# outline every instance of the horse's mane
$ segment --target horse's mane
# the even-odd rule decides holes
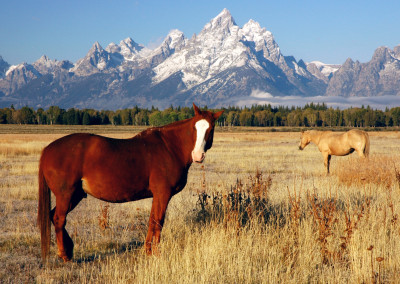
[[[145,130],[144,130],[134,137],[139,136],[145,136],[150,135],[155,132],[160,132],[166,130],[172,130],[178,128],[184,124],[186,124],[191,120],[194,118],[192,117],[193,118],[189,118],[182,120],[173,122],[169,124],[163,126],[151,127]]]

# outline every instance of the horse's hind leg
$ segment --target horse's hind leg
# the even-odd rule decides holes
[[[56,196],[56,206],[51,212],[51,218],[55,227],[56,236],[58,249],[58,256],[65,261],[69,261],[73,255],[73,242],[65,228],[66,222],[66,217],[68,213],[76,207],[76,206],[86,195],[82,189],[80,189],[73,192],[71,196],[69,196],[66,194]]]
[[[356,149],[357,153],[358,153],[359,157],[366,158],[367,158],[367,156],[365,152],[365,147],[361,148]]]

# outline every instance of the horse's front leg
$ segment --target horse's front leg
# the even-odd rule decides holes
[[[154,194],[150,216],[148,232],[146,238],[145,245],[146,253],[149,255],[154,254],[158,254],[157,247],[160,241],[161,232],[164,222],[166,210],[171,196],[170,192],[165,191],[160,193]]]
[[[327,153],[323,153],[324,160],[324,164],[326,169],[326,174],[329,174],[330,172],[330,167],[331,155],[330,155]]]

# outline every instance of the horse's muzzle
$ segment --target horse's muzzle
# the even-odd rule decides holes
[[[301,144],[299,147],[299,150],[303,150],[304,148],[301,147]]]
[[[199,152],[195,153],[193,150],[192,154],[192,158],[194,162],[198,163],[202,163],[204,161],[205,157],[205,153],[203,152]]]

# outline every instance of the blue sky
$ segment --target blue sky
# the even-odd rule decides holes
[[[307,61],[318,60],[327,63],[341,64],[348,58],[365,62],[370,60],[375,49],[380,46],[393,47],[400,44],[400,1],[386,0],[371,1],[367,0],[328,1],[322,0],[272,1],[252,0],[240,1],[210,0],[162,1],[156,0],[146,1],[96,0],[68,0],[0,0],[0,56],[11,65],[25,62],[32,63],[45,54],[52,59],[74,61],[83,58],[96,40],[105,48],[110,42],[118,43],[129,36],[138,43],[148,46],[158,43],[173,29],[180,29],[189,39],[194,33],[198,34],[207,23],[225,8],[230,11],[237,24],[241,27],[250,19],[257,21],[263,27],[272,32],[283,54]]]

